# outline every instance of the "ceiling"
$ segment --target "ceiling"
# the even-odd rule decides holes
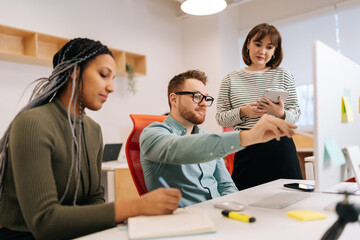
[[[297,16],[307,14],[335,6],[333,4],[339,5],[352,2],[359,2],[360,0],[226,0],[228,4],[226,10],[226,14],[235,14],[237,17],[239,29],[247,29],[261,22],[272,22]],[[180,10],[180,5],[185,0],[171,0],[178,6],[179,12],[179,16],[183,17],[188,16]]]

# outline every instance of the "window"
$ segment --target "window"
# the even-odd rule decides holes
[[[314,124],[314,97],[313,99],[314,93],[314,89],[313,84],[307,84],[309,85],[304,85],[296,87],[299,104],[302,112],[300,116],[299,121],[295,124],[298,126],[313,126]]]

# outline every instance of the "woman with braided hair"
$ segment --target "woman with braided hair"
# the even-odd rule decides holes
[[[109,94],[113,92],[113,80],[115,76],[115,64],[111,51],[98,41],[82,38],[77,38],[68,42],[53,58],[53,71],[50,78],[39,78],[28,104],[21,110],[10,124],[0,142],[0,239],[69,239],[112,227],[130,217],[138,215],[149,215],[168,214],[177,208],[181,197],[180,191],[176,189],[159,189],[133,200],[110,203],[104,203],[100,182],[101,162],[103,150],[102,132],[99,125],[85,114],[85,109],[99,110],[105,102]]]

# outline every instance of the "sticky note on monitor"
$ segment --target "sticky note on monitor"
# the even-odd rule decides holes
[[[344,90],[344,96],[348,97],[350,101],[351,99],[351,90],[346,88]]]
[[[325,219],[327,216],[324,214],[309,210],[294,210],[292,211],[288,211],[286,214],[287,216],[301,221],[305,221],[321,219]]]
[[[324,162],[327,163],[331,162],[336,165],[340,165],[345,164],[346,161],[344,155],[342,151],[337,144],[334,138],[332,137],[327,137],[326,139],[325,137],[324,148],[325,146]]]
[[[350,122],[354,121],[353,114],[350,103],[349,97],[347,96],[343,96],[342,99],[342,122]]]

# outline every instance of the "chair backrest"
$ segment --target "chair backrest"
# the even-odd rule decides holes
[[[129,135],[126,144],[125,150],[128,166],[134,182],[138,192],[140,196],[143,194],[147,193],[147,189],[145,184],[143,172],[142,167],[140,161],[140,152],[139,139],[140,135],[144,128],[153,122],[162,122],[168,117],[164,115],[146,115],[130,114],[130,118],[132,119],[133,123],[133,130]]]
[[[225,165],[230,174],[231,175],[233,171],[234,163],[234,159],[235,153],[231,153],[233,154],[230,154],[223,158],[225,163]],[[228,132],[233,131],[233,127],[223,127],[223,132]]]

